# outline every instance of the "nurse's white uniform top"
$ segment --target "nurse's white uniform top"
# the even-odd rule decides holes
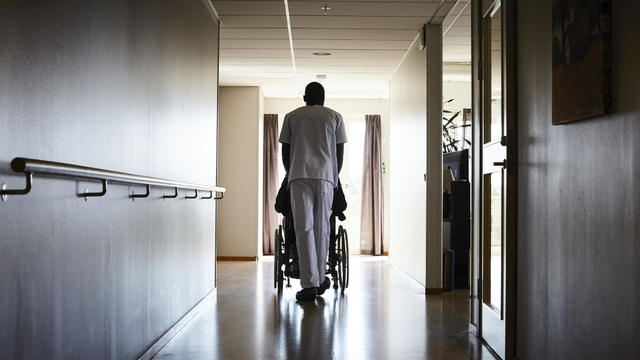
[[[329,240],[331,205],[333,201],[333,189],[338,183],[338,171],[336,145],[347,142],[345,127],[342,117],[338,112],[323,106],[304,106],[289,113],[285,116],[279,140],[282,143],[291,144],[290,159],[290,167],[288,175],[293,219],[300,265],[300,283],[303,288],[318,287],[324,278]]]
[[[329,181],[335,187],[338,181],[338,172],[336,150],[336,144],[346,143],[347,139],[343,119],[339,113],[327,107],[317,105],[301,107],[289,113],[285,116],[279,140],[282,143],[291,143],[289,182],[298,179],[318,179]]]

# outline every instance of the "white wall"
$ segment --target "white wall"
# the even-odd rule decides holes
[[[426,171],[426,153],[425,149],[426,135],[426,52],[422,51],[414,44],[407,56],[394,75],[390,83],[390,158],[392,166],[388,168],[390,175],[390,225],[389,230],[391,234],[389,256],[390,262],[426,287],[426,188],[423,176]]]
[[[443,81],[443,99],[446,100],[451,99],[455,99],[452,102],[444,105],[444,109],[447,109],[453,111],[460,111],[464,108],[471,108],[472,101],[471,86],[471,82],[453,81]]]
[[[218,182],[227,188],[224,200],[219,202],[217,231],[218,247],[218,256],[255,257],[261,255],[262,204],[262,128],[263,120],[261,91],[259,87],[220,87],[219,98],[219,175]]]
[[[443,93],[443,99],[445,100],[453,99],[452,102],[444,104],[443,109],[451,111],[454,113],[460,111],[460,113],[457,118],[456,123],[461,123],[463,119],[463,115],[462,110],[465,108],[471,108],[472,102],[471,85],[471,81],[444,81],[442,85]],[[466,131],[466,137],[471,140],[471,127],[464,129],[461,128],[454,130],[459,132],[455,139],[461,139],[464,131]],[[445,114],[446,118],[454,114]],[[467,145],[466,147],[471,147]]]
[[[389,103],[387,99],[327,99],[325,105],[339,112],[346,118],[357,116],[363,118],[365,114],[381,114],[382,136],[382,152],[383,161],[387,170],[383,176],[384,206],[384,231],[383,235],[386,252],[389,247],[389,184],[390,182],[388,169],[390,165],[389,150]],[[301,106],[305,106],[302,99],[280,98],[265,98],[264,113],[280,114],[279,121],[282,121],[285,114]],[[352,242],[357,241],[354,238]]]

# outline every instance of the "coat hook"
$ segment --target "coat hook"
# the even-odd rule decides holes
[[[104,179],[102,181],[101,179],[102,185],[102,190],[99,192],[88,192],[88,189],[85,188],[85,190],[83,194],[79,194],[79,197],[84,197],[85,201],[89,200],[86,198],[91,197],[100,197],[106,195],[107,191],[107,184],[108,180]]]
[[[194,189],[195,191],[195,195],[193,196],[185,196],[185,199],[197,199],[198,197],[198,189]]]
[[[6,184],[3,184],[0,190],[0,197],[2,201],[6,201],[7,195],[24,195],[28,194],[31,190],[32,186],[33,173],[29,172],[25,172],[25,189],[6,189]]]
[[[133,199],[138,198],[145,198],[149,197],[150,193],[150,185],[146,185],[146,192],[142,194],[136,194],[135,192],[131,192],[133,193],[129,196]]]
[[[213,199],[213,191],[209,191],[209,195],[207,196],[202,196],[201,199]]]
[[[220,192],[220,196],[219,197],[217,196],[213,199],[215,200],[220,200],[224,198],[224,192]]]
[[[177,198],[178,196],[178,187],[174,187],[174,194],[166,194],[166,192],[163,196],[163,199],[172,198]]]

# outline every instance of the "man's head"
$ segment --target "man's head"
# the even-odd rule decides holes
[[[324,87],[320,83],[316,82],[311,82],[306,86],[305,90],[305,94],[303,98],[306,104],[310,106],[315,105],[324,105],[325,96]]]

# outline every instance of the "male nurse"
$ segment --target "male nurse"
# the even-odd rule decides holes
[[[330,286],[330,280],[325,275],[330,232],[330,219],[334,188],[338,186],[338,175],[341,170],[345,144],[347,140],[344,123],[341,114],[324,106],[325,94],[323,86],[315,81],[306,85],[304,99],[306,105],[291,112],[285,116],[279,140],[282,144],[282,154],[284,166],[288,177],[292,212],[300,270],[300,282],[302,289],[295,296],[298,301],[314,301],[317,295],[322,295]]]

